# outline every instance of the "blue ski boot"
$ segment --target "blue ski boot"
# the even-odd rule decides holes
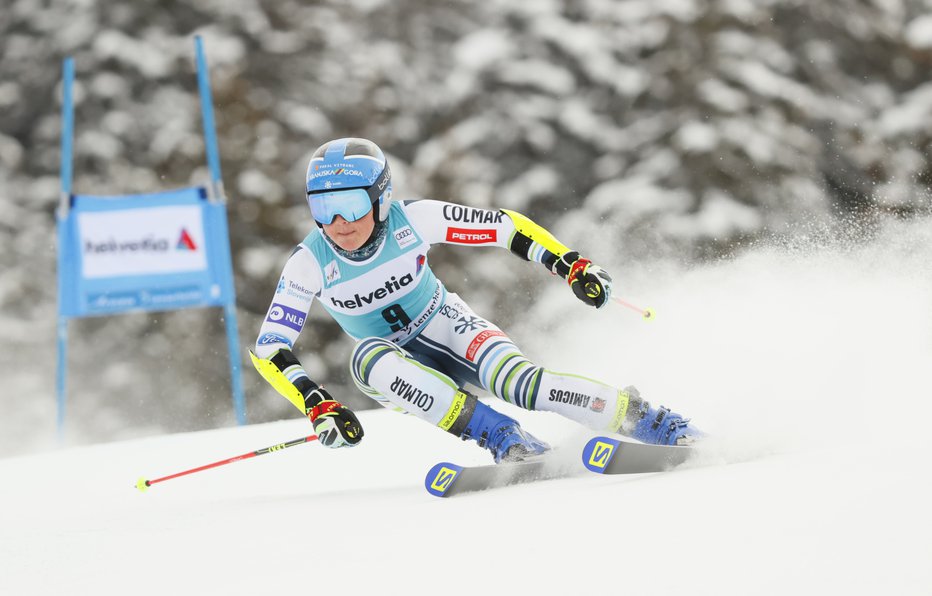
[[[639,393],[634,387],[628,387],[624,389],[629,395],[629,410],[624,423],[620,432],[640,441],[646,443],[666,445],[688,445],[693,443],[704,435],[698,429],[689,426],[690,419],[684,417],[662,406],[655,408],[651,407],[649,402],[641,400]]]
[[[464,440],[473,439],[482,447],[491,450],[496,463],[520,461],[550,451],[550,445],[537,439],[521,428],[517,421],[495,410],[478,400],[476,396],[464,391],[459,392],[465,396],[463,408],[448,431]]]

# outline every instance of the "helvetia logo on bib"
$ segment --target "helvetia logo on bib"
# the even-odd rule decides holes
[[[196,251],[197,247],[192,238],[186,229],[182,228],[180,236],[178,241],[176,244],[176,249],[179,250],[192,251]]]

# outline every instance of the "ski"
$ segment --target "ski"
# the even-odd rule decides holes
[[[430,494],[444,498],[466,493],[539,481],[568,477],[578,473],[578,467],[549,455],[523,461],[476,466],[463,466],[449,462],[442,462],[433,466],[425,477],[425,487]],[[598,435],[588,442],[582,452],[582,462],[588,470],[602,474],[629,474],[662,472],[684,463],[695,453],[691,447],[646,444],[622,441]]]
[[[439,497],[449,497],[465,493],[526,483],[565,477],[577,472],[579,467],[560,462],[549,455],[524,461],[476,466],[462,466],[448,462],[442,462],[432,466],[425,479],[425,487],[430,494]]]
[[[583,464],[588,470],[601,474],[627,474],[660,472],[668,470],[685,462],[695,453],[691,447],[647,444],[621,441],[603,436],[598,436],[591,439],[584,448],[582,455]]]

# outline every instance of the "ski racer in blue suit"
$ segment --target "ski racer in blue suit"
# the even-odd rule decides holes
[[[363,438],[363,428],[354,414],[310,378],[292,351],[315,299],[356,342],[349,362],[353,380],[361,391],[388,408],[407,413],[490,450],[496,462],[521,460],[547,451],[550,447],[521,428],[518,422],[483,403],[465,388],[470,384],[524,409],[556,412],[590,428],[657,444],[684,444],[698,435],[688,420],[664,407],[654,408],[632,387],[619,389],[591,379],[554,372],[532,363],[497,325],[474,312],[460,296],[447,290],[428,265],[428,251],[432,245],[500,246],[524,259],[537,262],[567,281],[574,294],[586,304],[600,309],[610,300],[613,279],[605,271],[566,246],[525,216],[509,210],[487,210],[432,200],[403,202],[393,201],[391,171],[383,153],[372,141],[345,137],[323,144],[311,157],[306,176],[307,198],[316,226],[296,248],[287,261],[251,357],[259,373],[311,420],[321,442],[328,447],[354,446]]]

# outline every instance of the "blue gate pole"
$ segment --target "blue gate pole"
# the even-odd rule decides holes
[[[225,282],[224,294],[226,298],[224,306],[224,315],[228,345],[228,353],[230,362],[232,398],[237,424],[246,425],[245,403],[241,375],[241,363],[235,302],[235,292],[229,236],[225,219],[226,212],[224,208],[223,219],[214,231],[224,237],[218,240],[227,248],[226,257],[221,267],[224,271]],[[208,68],[201,36],[195,36],[196,64],[206,151],[211,180],[211,201],[225,204],[226,200],[222,181],[218,145],[216,135]]]
[[[59,313],[57,327],[57,371],[56,378],[57,412],[56,420],[58,441],[62,443],[64,439],[64,431],[66,404],[67,334],[68,318],[63,314],[65,285],[64,274],[65,259],[64,228],[70,215],[70,201],[73,173],[72,149],[73,141],[73,124],[74,120],[72,91],[74,76],[74,61],[69,56],[63,63],[61,148],[60,157],[60,200],[57,214],[58,234],[58,305]]]
[[[197,75],[202,114],[206,151],[212,186],[212,200],[225,201],[221,175],[218,145],[216,136],[210,84],[207,64],[201,36],[195,36]]]
[[[63,443],[64,439],[65,409],[66,405],[65,396],[67,357],[67,325],[68,321],[67,317],[62,316],[58,317],[57,334],[57,376],[56,381],[57,403],[57,412],[56,421],[57,435],[59,443]]]
[[[224,310],[231,374],[231,385],[233,396],[233,403],[237,424],[242,426],[247,423],[245,411],[244,395],[241,376],[240,353],[238,342],[238,329],[235,306],[234,302],[224,305]]]

